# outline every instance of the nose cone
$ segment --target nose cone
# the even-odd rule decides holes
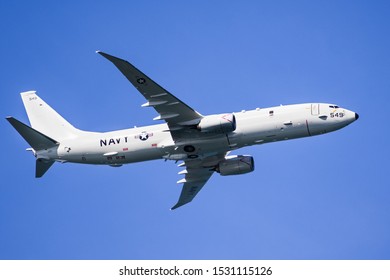
[[[343,118],[339,118],[339,124],[343,124],[345,126],[350,124],[354,122],[360,118],[359,114],[355,112],[350,110],[344,109],[345,114]]]

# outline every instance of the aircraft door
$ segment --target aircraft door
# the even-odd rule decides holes
[[[320,104],[314,103],[316,104],[311,104],[311,114],[314,116],[316,116],[320,114]]]

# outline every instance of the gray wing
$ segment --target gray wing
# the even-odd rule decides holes
[[[190,128],[199,123],[203,116],[163,88],[127,61],[110,55],[100,51],[98,53],[113,63],[132,84],[148,101],[142,107],[153,107],[160,114],[153,120],[165,120],[168,125],[175,142],[181,142],[184,136],[191,137],[199,132]],[[225,154],[218,154],[205,157],[206,158],[189,159],[184,162],[186,169],[178,174],[185,174],[185,178],[177,182],[184,184],[179,200],[171,209],[175,209],[192,201],[197,194],[207,182],[214,172],[214,168],[218,161],[224,158]]]
[[[179,183],[184,183],[178,202],[170,209],[173,210],[188,203],[192,201],[198,193],[207,182],[215,171],[215,167],[219,161],[226,157],[226,154],[218,154],[206,157],[202,159],[189,159],[179,166],[184,166],[187,168],[182,171],[178,174],[185,174],[185,178],[177,182]]]
[[[168,124],[171,130],[176,130],[180,129],[184,126],[197,124],[203,116],[163,88],[127,61],[110,55],[100,51],[98,53],[113,63],[141,94],[146,98],[147,102],[141,106],[146,107],[152,106],[160,114],[153,120],[165,120]]]
[[[170,210],[173,210],[188,203],[192,201],[198,193],[206,183],[212,175],[214,171],[210,171],[210,169],[199,167],[201,168],[186,168],[187,172],[184,179],[179,181],[178,183],[184,183],[181,194],[178,201]]]

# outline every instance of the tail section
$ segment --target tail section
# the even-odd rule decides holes
[[[22,92],[21,95],[31,126],[36,130],[44,134],[59,140],[75,137],[79,134],[80,130],[76,129],[37,95],[35,91],[29,91],[27,92]]]
[[[52,159],[42,156],[42,153],[39,151],[45,151],[51,148],[57,147],[60,144],[55,140],[28,126],[12,117],[8,117],[6,118],[9,122],[19,133],[30,145],[32,147],[34,154],[37,158],[36,163],[36,178],[42,177],[45,173],[51,166],[55,162]]]
[[[38,96],[35,91],[30,91],[26,92],[22,92],[21,95],[31,126],[31,127],[19,121],[12,117],[7,117],[7,119],[10,123],[29,144],[32,148],[27,150],[32,150],[36,159],[36,178],[42,177],[55,161],[52,156],[52,155],[57,153],[57,147],[61,144],[58,142],[68,138],[73,138],[80,135],[81,131],[75,128]]]

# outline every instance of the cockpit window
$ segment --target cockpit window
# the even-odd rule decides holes
[[[336,105],[335,105],[329,105],[329,108],[335,108],[336,109],[340,107]]]

